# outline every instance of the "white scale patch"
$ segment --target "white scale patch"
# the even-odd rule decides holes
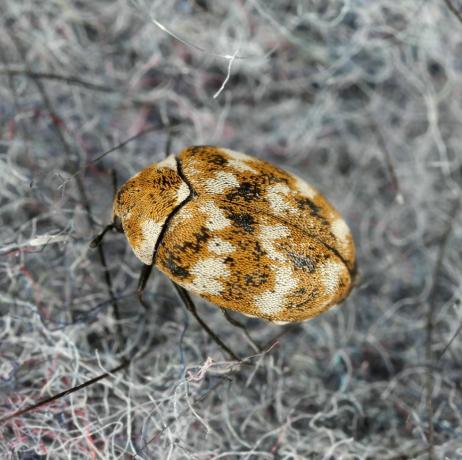
[[[155,245],[162,229],[162,224],[159,223],[151,219],[146,219],[143,223],[141,227],[143,238],[142,242],[135,248],[133,248],[136,255],[144,264],[148,265],[152,264]]]
[[[339,285],[342,272],[346,270],[343,264],[339,262],[327,261],[325,264],[319,265],[318,269],[321,276],[321,280],[324,286],[325,292],[329,295],[333,297],[337,293]]]
[[[231,225],[231,220],[227,219],[222,210],[215,205],[212,201],[208,201],[201,206],[200,210],[208,215],[208,219],[206,221],[206,227],[210,230],[220,230],[225,228]]]
[[[227,154],[228,158],[228,164],[233,168],[241,172],[250,172],[254,174],[258,174],[258,171],[251,167],[247,162],[255,159],[243,153],[227,149],[220,149]]]
[[[277,225],[275,226],[261,226],[259,238],[262,244],[263,249],[267,252],[268,256],[272,259],[283,263],[286,261],[285,256],[278,252],[273,243],[274,240],[287,237],[291,234],[288,228],[282,225]]]
[[[160,168],[167,168],[172,169],[175,171],[177,171],[177,165],[176,160],[174,154],[170,155],[166,158],[157,164],[157,167]]]
[[[219,237],[213,237],[208,243],[208,247],[209,251],[223,257],[209,258],[198,261],[192,268],[190,272],[194,277],[193,281],[184,287],[202,294],[215,295],[219,295],[224,289],[223,281],[219,280],[230,276],[230,271],[224,262],[225,256],[235,250],[234,246],[227,241]]]
[[[210,258],[208,259],[200,260],[193,266],[190,272],[194,277],[193,281],[183,286],[186,288],[201,294],[218,295],[223,291],[224,287],[222,282],[217,278],[225,278],[230,275],[230,271],[223,261],[219,259]]]
[[[284,309],[286,296],[294,289],[297,287],[297,282],[294,278],[291,268],[287,266],[274,267],[275,275],[275,285],[273,290],[264,292],[256,298],[255,306],[259,309],[259,311],[265,314],[273,314]]]
[[[277,214],[281,214],[289,212],[292,213],[298,213],[297,209],[293,207],[287,202],[285,198],[292,192],[286,185],[281,184],[277,184],[277,185],[270,187],[267,192],[267,198],[269,202],[271,209]]]
[[[342,245],[347,245],[351,236],[350,231],[347,225],[343,219],[340,218],[336,218],[331,224],[331,230],[334,235]]]
[[[219,149],[224,152],[229,156],[234,159],[244,161],[250,161],[254,160],[254,158],[244,153],[236,151],[229,149],[221,148],[223,149]]]
[[[250,172],[254,174],[258,174],[258,171],[257,171],[249,165],[243,161],[242,160],[234,159],[229,159],[228,161],[228,165],[237,170],[241,172]]]
[[[222,171],[217,173],[213,179],[208,179],[205,183],[205,188],[207,192],[216,194],[220,194],[224,193],[228,189],[234,187],[239,187],[239,182],[236,177],[232,174],[227,172]]]
[[[177,205],[181,203],[189,197],[190,191],[188,185],[184,182],[182,182],[178,190],[177,191]]]
[[[275,284],[273,290],[264,292],[258,296],[255,301],[255,306],[264,314],[272,314],[276,312],[281,311],[284,307],[286,297],[291,291],[297,287],[297,282],[293,274],[291,267],[287,265],[278,265],[274,264],[272,268],[275,273]],[[283,264],[286,262],[286,258],[277,249],[274,244],[274,240],[290,236],[290,232],[288,228],[281,225],[275,226],[260,226],[260,240],[263,248],[267,253],[270,258]]]
[[[214,253],[218,255],[226,255],[231,253],[234,252],[235,248],[232,244],[225,240],[219,237],[215,237],[208,241],[208,247],[209,251]]]
[[[310,199],[314,199],[318,193],[315,189],[306,182],[300,178],[296,176],[294,176],[296,179],[296,187],[299,192]]]

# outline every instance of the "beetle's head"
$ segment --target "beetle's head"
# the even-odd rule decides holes
[[[152,265],[156,244],[166,221],[179,204],[186,200],[190,193],[189,188],[178,173],[175,157],[172,155],[159,163],[152,164],[127,181],[118,191],[114,200],[113,209],[113,225],[116,230],[121,231],[125,234],[136,256],[146,265]]]

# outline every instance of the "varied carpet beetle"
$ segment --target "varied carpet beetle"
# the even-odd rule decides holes
[[[156,267],[175,283],[221,307],[278,323],[301,321],[314,317],[344,299],[350,291],[356,274],[355,246],[348,226],[331,204],[316,190],[303,180],[269,163],[235,151],[213,146],[193,146],[149,166],[127,181],[117,192],[113,207],[113,227],[124,232],[134,253],[148,268],[147,277],[152,266]]]

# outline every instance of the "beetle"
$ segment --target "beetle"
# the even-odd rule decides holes
[[[123,232],[136,256],[144,265],[139,284],[139,294],[143,291],[151,270],[155,266],[183,290],[199,295],[220,307],[277,323],[298,322],[314,317],[342,301],[351,291],[356,273],[355,245],[348,225],[326,198],[304,180],[272,164],[239,152],[215,146],[192,146],[147,167],[125,182],[116,194],[113,205],[112,222],[98,238],[111,228]]]

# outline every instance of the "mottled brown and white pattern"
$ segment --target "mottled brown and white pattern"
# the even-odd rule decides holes
[[[315,316],[344,299],[351,289],[356,272],[355,249],[350,230],[340,215],[317,190],[299,178],[282,170],[275,166],[242,153],[216,147],[200,146],[186,148],[175,157],[171,156],[162,162],[152,165],[139,173],[121,188],[114,203],[114,217],[119,217],[130,244],[137,256],[146,264],[153,264],[178,284],[220,306],[276,322],[301,321]]]

